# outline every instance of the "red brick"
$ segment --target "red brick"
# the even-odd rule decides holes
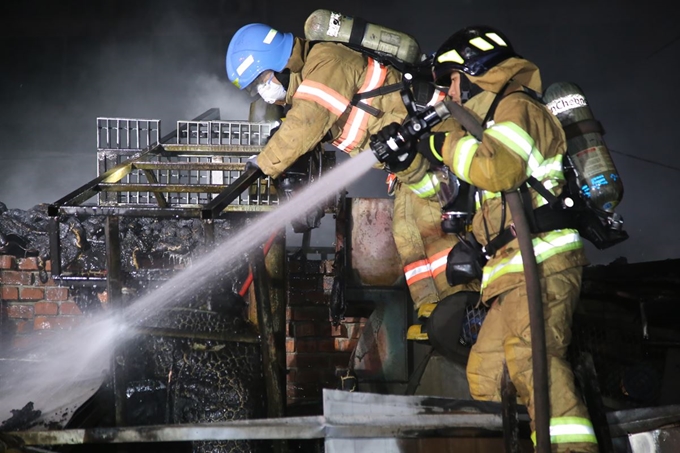
[[[35,271],[39,270],[37,258],[33,257],[28,258],[19,259],[18,262],[18,269],[21,270]]]
[[[7,309],[7,316],[10,318],[33,318],[34,314],[34,308],[32,304],[8,304]]]
[[[330,295],[331,293],[334,281],[334,277],[332,276],[324,276],[323,279],[323,290],[324,294]]]
[[[16,263],[15,257],[10,255],[0,255],[0,269],[4,269],[9,270],[15,269]]]
[[[45,290],[45,296],[46,300],[53,301],[63,301],[67,300],[69,295],[68,292],[68,288],[58,287],[46,287]]]
[[[16,287],[2,286],[1,290],[0,297],[3,300],[17,300],[19,299],[19,295],[18,288]]]
[[[82,315],[82,312],[76,303],[72,302],[62,302],[59,307],[60,307],[60,314],[63,315]]]
[[[59,307],[57,303],[47,302],[37,302],[34,306],[35,315],[58,315]]]
[[[317,341],[318,352],[324,352],[331,353],[336,351],[335,343],[333,339],[331,338],[323,338],[315,340]]]
[[[44,290],[40,288],[28,287],[21,287],[19,291],[19,295],[21,300],[40,300],[44,298]]]
[[[342,324],[345,329],[345,337],[351,339],[358,339],[361,335],[363,331],[365,323],[344,323]]]
[[[320,291],[308,292],[300,292],[296,291],[291,287],[289,298],[289,304],[292,306],[327,305],[328,297],[327,295]]]
[[[42,316],[34,318],[34,330],[39,330],[62,329],[62,330],[69,329],[79,324],[81,318],[75,317],[49,317]]]
[[[314,353],[319,351],[319,343],[317,339],[299,339],[295,341],[295,346],[292,352],[305,353]]]
[[[358,342],[358,340],[351,340],[344,338],[335,338],[335,350],[344,352],[347,351],[351,351],[355,349]]]
[[[51,260],[47,260],[46,262],[45,260],[45,270],[48,272],[52,271],[51,270]]]
[[[347,327],[341,324],[337,326],[335,326],[330,323],[329,322],[330,332],[330,336],[337,337],[347,337]]]
[[[21,320],[23,321],[18,321],[15,323],[16,329],[16,333],[19,334],[24,334],[32,332],[33,328],[33,321],[29,320]]]
[[[319,276],[315,275],[304,275],[300,276],[291,276],[289,283],[291,289],[298,291],[318,291],[320,288],[320,280]]]
[[[291,311],[291,320],[300,321],[324,321],[329,319],[329,311],[327,307],[315,306],[310,306],[306,307],[289,307]]]
[[[309,354],[291,353],[287,353],[286,356],[287,368],[297,367],[301,368],[310,367],[329,367],[329,357],[336,355],[337,354]],[[347,366],[348,359],[346,359],[344,365]]]
[[[294,322],[293,325],[293,336],[297,338],[304,337],[311,337],[316,336],[316,327],[315,323],[311,322]]]
[[[32,282],[32,274],[28,272],[23,272],[7,270],[2,270],[4,271],[0,271],[0,283],[7,285],[30,285]]]
[[[286,344],[285,342],[286,349],[286,353],[292,353],[296,351],[296,341],[292,338],[286,338]]]

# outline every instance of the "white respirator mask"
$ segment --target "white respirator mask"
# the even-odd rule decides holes
[[[257,91],[258,93],[266,103],[273,104],[279,101],[284,101],[286,97],[286,90],[281,84],[273,82],[274,75],[272,74],[270,78],[264,83],[257,85]]]

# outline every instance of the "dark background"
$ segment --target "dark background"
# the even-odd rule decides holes
[[[678,73],[680,66],[680,16],[670,2],[654,0],[643,1],[583,0],[572,1],[524,0],[337,1],[194,0],[184,1],[75,0],[69,1],[18,0],[1,2],[0,11],[0,200],[10,208],[27,209],[38,203],[53,202],[96,176],[96,116],[161,119],[164,133],[174,130],[177,119],[191,119],[211,107],[220,107],[223,119],[246,119],[250,100],[227,82],[223,59],[231,36],[241,26],[251,22],[264,22],[278,29],[302,36],[304,20],[315,9],[328,8],[413,34],[425,52],[433,52],[451,33],[468,24],[483,23],[500,28],[510,37],[517,51],[541,67],[545,86],[560,80],[576,82],[583,88],[595,114],[607,130],[606,138],[625,186],[625,198],[618,210],[624,217],[631,239],[607,251],[588,250],[592,263],[606,263],[621,255],[632,262],[680,258],[680,244],[675,237],[679,215],[680,165],[676,158],[677,137]],[[350,187],[350,196],[384,196],[384,174],[373,170],[362,182]]]

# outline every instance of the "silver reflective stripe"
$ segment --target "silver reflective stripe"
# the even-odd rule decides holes
[[[405,185],[421,198],[427,198],[435,195],[438,191],[440,187],[440,183],[436,177],[432,173],[427,173],[420,182],[413,184],[407,184]]]
[[[552,231],[542,238],[538,237],[533,239],[534,254],[538,264],[553,256],[571,250],[575,250],[583,247],[582,241],[577,231],[572,229],[564,229]],[[487,286],[500,277],[506,274],[516,272],[523,272],[523,263],[521,255],[518,250],[514,255],[500,260],[492,266],[488,265],[484,267],[482,281],[482,289],[486,288]]]
[[[539,150],[535,147],[533,138],[517,125],[511,122],[502,122],[495,124],[485,131],[485,133],[495,138],[524,160],[527,164],[526,176],[528,176],[538,169],[544,159]]]
[[[469,183],[471,183],[469,173],[469,171],[472,159],[479,145],[479,141],[475,138],[471,136],[466,136],[459,140],[454,151],[453,163],[453,167],[457,176]]]

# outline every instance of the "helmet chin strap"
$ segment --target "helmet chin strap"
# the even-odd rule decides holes
[[[479,86],[471,82],[467,76],[463,73],[461,73],[460,82],[461,99],[461,103],[465,103],[472,98],[483,91]]]

